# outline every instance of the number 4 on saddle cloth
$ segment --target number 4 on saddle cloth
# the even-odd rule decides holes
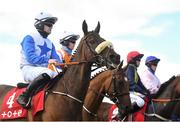
[[[16,98],[26,89],[24,88],[18,89],[20,88],[14,87],[16,88],[11,89],[5,96],[1,106],[0,115],[0,120],[7,120],[19,118],[24,118],[28,120],[28,110],[23,108],[16,102]],[[33,97],[31,102],[32,106],[31,108],[32,113],[32,117],[38,112],[43,110],[44,108],[44,104],[45,92],[46,91],[42,90],[39,92],[34,96]]]

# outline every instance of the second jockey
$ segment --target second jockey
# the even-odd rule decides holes
[[[68,63],[72,61],[71,56],[72,56],[72,52],[75,46],[76,42],[79,38],[80,36],[76,34],[67,32],[64,32],[64,34],[62,38],[60,39],[60,43],[62,46],[61,48],[57,50],[59,56],[62,57],[64,63]]]

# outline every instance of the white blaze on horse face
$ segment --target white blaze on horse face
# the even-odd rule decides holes
[[[95,50],[97,54],[99,54],[107,47],[113,48],[113,46],[111,42],[107,41],[104,41],[98,45]]]

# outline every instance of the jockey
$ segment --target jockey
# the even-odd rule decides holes
[[[149,91],[151,95],[152,95],[156,94],[159,89],[161,84],[159,79],[158,78],[155,74],[156,69],[158,64],[160,60],[160,59],[154,56],[150,56],[146,58],[145,64],[147,67],[147,69],[142,73],[141,78],[142,82],[144,85]]]
[[[32,96],[36,90],[43,87],[47,84],[50,79],[54,78],[58,73],[51,70],[47,68],[49,62],[50,63],[58,63],[56,62],[62,63],[62,59],[57,55],[55,47],[51,41],[47,38],[50,33],[53,26],[56,22],[57,21],[57,17],[55,17],[48,13],[41,12],[35,17],[35,21],[34,25],[37,31],[37,32],[26,35],[21,43],[22,48],[21,51],[21,61],[20,68],[21,68],[24,79],[27,82],[29,82],[29,84],[25,91],[17,98],[17,102],[23,107],[25,108],[29,108],[30,107],[31,99]]]
[[[144,55],[145,54],[140,54],[140,53],[136,51],[132,51],[128,53],[127,58],[127,64],[126,75],[130,83],[130,95],[131,103],[133,104],[133,108],[132,112],[138,111],[141,107],[143,107],[145,103],[143,99],[148,93],[148,92],[142,83],[137,71],[137,67],[139,67],[141,59]]]
[[[73,49],[74,49],[76,42],[80,37],[79,35],[71,33],[65,32],[64,33],[63,38],[60,39],[60,43],[62,46],[61,48],[57,50],[59,56],[62,56],[63,60],[64,63],[68,63],[72,60],[71,58]]]

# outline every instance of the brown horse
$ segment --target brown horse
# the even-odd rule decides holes
[[[145,120],[149,120],[151,121],[156,120],[160,121],[161,120],[175,120],[176,118],[176,121],[180,119],[180,115],[178,112],[177,114],[175,109],[180,109],[179,103],[180,101],[180,76],[173,76],[166,82],[162,84],[158,92],[153,100],[152,99],[151,105],[149,105],[146,112],[148,114],[145,114],[146,116]],[[176,108],[176,106],[178,107],[179,105],[179,108]]]
[[[178,121],[180,120],[180,76],[176,76],[175,78],[174,76],[171,78],[166,82],[162,84],[158,92],[155,97],[150,101],[146,110],[145,117],[145,121],[160,121],[165,120],[165,121],[169,120]],[[99,108],[98,113],[99,113],[103,111],[109,111],[109,110],[112,106],[112,104],[106,103],[102,103],[100,107]],[[106,113],[102,114],[98,114],[99,119],[100,117],[105,120],[108,118],[108,114]]]
[[[91,67],[94,63],[100,66],[114,67],[120,63],[120,55],[117,54],[112,47],[111,43],[107,41],[100,37],[99,33],[100,29],[100,25],[99,21],[98,24],[94,31],[88,31],[88,27],[85,21],[84,20],[82,27],[84,33],[84,37],[81,40],[77,48],[77,50],[74,56],[75,61],[80,63],[77,65],[73,65],[68,67],[65,73],[61,79],[57,81],[57,82],[50,90],[50,91],[46,97],[45,105],[45,109],[41,112],[40,112],[36,115],[35,116],[34,120],[42,120],[46,121],[51,120],[55,121],[58,120],[77,120],[77,116],[82,109],[83,103],[89,84],[91,72]],[[4,96],[12,87],[13,86],[1,85],[0,88],[0,104],[2,104],[2,101]]]
[[[124,63],[121,63],[118,67],[118,68],[113,70],[109,70],[102,72],[94,77],[90,82],[89,88],[84,101],[84,108],[82,113],[83,119],[83,120],[88,121],[86,120],[90,121],[94,120],[107,121],[108,119],[103,120],[97,116],[97,111],[101,104],[103,99],[105,96],[109,98],[115,102],[119,109],[120,118],[122,119],[129,111],[131,107],[131,104],[129,94],[129,82],[128,82],[123,69],[122,68],[122,64]],[[106,111],[102,111],[103,113]]]

